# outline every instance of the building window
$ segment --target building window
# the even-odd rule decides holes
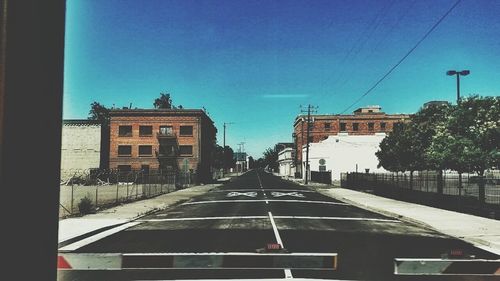
[[[159,134],[165,136],[172,136],[173,134],[173,127],[171,126],[160,126],[159,129]]]
[[[128,137],[132,136],[132,126],[119,126],[119,136],[124,137]]]
[[[131,172],[131,165],[118,165],[117,167],[119,172],[122,173],[126,173]]]
[[[193,134],[193,126],[180,126],[180,135],[183,136],[192,136]]]
[[[329,123],[325,123],[324,126],[325,131],[330,131],[331,127],[331,124]]]
[[[351,124],[353,125],[353,131],[358,131],[359,129],[359,125],[360,124],[356,123]]]
[[[340,123],[340,130],[341,132],[345,132],[346,130],[346,123]]]
[[[139,156],[151,156],[152,154],[152,146],[150,145],[140,145],[139,148]]]
[[[370,131],[374,131],[374,123],[368,123],[368,130]]]
[[[118,156],[131,156],[131,152],[132,148],[130,145],[119,145],[118,148]]]
[[[142,136],[152,136],[152,126],[140,126],[139,129],[139,135]]]
[[[386,129],[386,123],[385,122],[381,122],[380,125],[380,129],[383,131],[387,130]]]
[[[179,151],[180,155],[192,155],[193,153],[193,147],[190,145],[180,145],[179,147]]]

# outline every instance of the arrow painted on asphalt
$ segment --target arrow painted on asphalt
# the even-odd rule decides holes
[[[255,197],[257,196],[257,192],[231,192],[227,194],[226,197],[235,197],[240,196]]]
[[[292,196],[295,197],[304,198],[306,197],[302,194],[297,192],[271,192],[271,195],[274,197]]]

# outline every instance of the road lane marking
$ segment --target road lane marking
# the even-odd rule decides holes
[[[130,222],[122,225],[102,232],[73,243],[65,246],[59,249],[60,252],[74,251],[82,247],[95,242],[106,237],[114,234],[126,229],[134,226],[141,223],[136,221],[134,222]]]
[[[146,219],[140,220],[138,221],[145,222],[157,222],[176,221],[188,221],[209,220],[217,220],[238,219],[265,219],[269,217],[265,216],[222,216],[220,217],[196,217],[176,218],[155,219]]]
[[[281,238],[272,214],[271,212],[268,212],[269,219],[270,219],[277,243],[280,244],[281,248],[285,248],[283,242]],[[285,278],[288,279],[294,278],[293,277],[293,276],[290,269],[284,269]]]
[[[227,189],[213,190],[209,192],[213,192],[216,193],[225,192],[237,192],[256,191],[270,191],[287,192],[291,192],[310,193],[317,193],[317,192],[310,190],[291,189],[273,188],[262,188],[264,189],[258,188],[250,188],[248,189]]]
[[[199,201],[187,202],[180,205],[184,205],[206,204],[217,203],[245,203],[266,202],[264,201],[273,202],[296,203],[303,203],[320,204],[335,205],[350,206],[350,204],[337,202],[325,201],[300,200],[276,199],[240,199],[237,199],[233,200],[221,200],[203,201]]]
[[[255,198],[257,196],[257,192],[230,192],[225,196],[227,197],[231,197],[244,196],[251,197]]]
[[[268,215],[272,225],[273,231],[274,232],[277,243],[281,245],[282,248],[284,248],[284,246],[282,240],[280,236],[276,225],[272,214],[271,212],[268,212]]]
[[[306,198],[305,197],[303,194],[296,192],[271,192],[271,195],[274,197],[293,196],[292,197]]]
[[[259,175],[258,170],[256,173],[258,178],[259,184],[261,189],[263,189],[263,186]]]
[[[279,219],[300,219],[321,220],[340,220],[361,221],[367,221],[386,222],[401,223],[401,221],[393,219],[387,219],[369,218],[349,217],[328,217],[320,216],[322,217],[302,216],[274,216],[274,218]]]

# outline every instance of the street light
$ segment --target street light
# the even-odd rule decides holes
[[[449,76],[451,76],[456,75],[457,79],[457,104],[459,103],[460,99],[460,76],[466,76],[470,74],[470,71],[468,70],[457,71],[455,70],[450,70],[445,73]]]

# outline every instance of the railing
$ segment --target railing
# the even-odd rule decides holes
[[[194,185],[197,181],[197,177],[196,173],[184,172],[166,172],[159,170],[152,170],[148,172],[140,171],[129,171],[107,170],[93,169],[91,170],[81,170],[73,172],[69,177],[61,181],[60,190],[60,212],[59,216],[62,217],[81,214],[80,203],[85,198],[91,205],[93,212],[126,202],[130,202],[156,196]]]
[[[464,174],[460,177],[457,173],[443,173],[441,177],[437,172],[423,171],[425,172],[415,172],[412,176],[408,173],[347,173],[341,175],[341,186],[347,188],[371,192],[383,196],[413,202],[477,214],[500,218],[500,176],[496,174],[491,174],[481,178],[476,175],[470,174]]]
[[[175,138],[177,135],[173,132],[163,132],[159,131],[158,133],[157,131],[157,138]]]

